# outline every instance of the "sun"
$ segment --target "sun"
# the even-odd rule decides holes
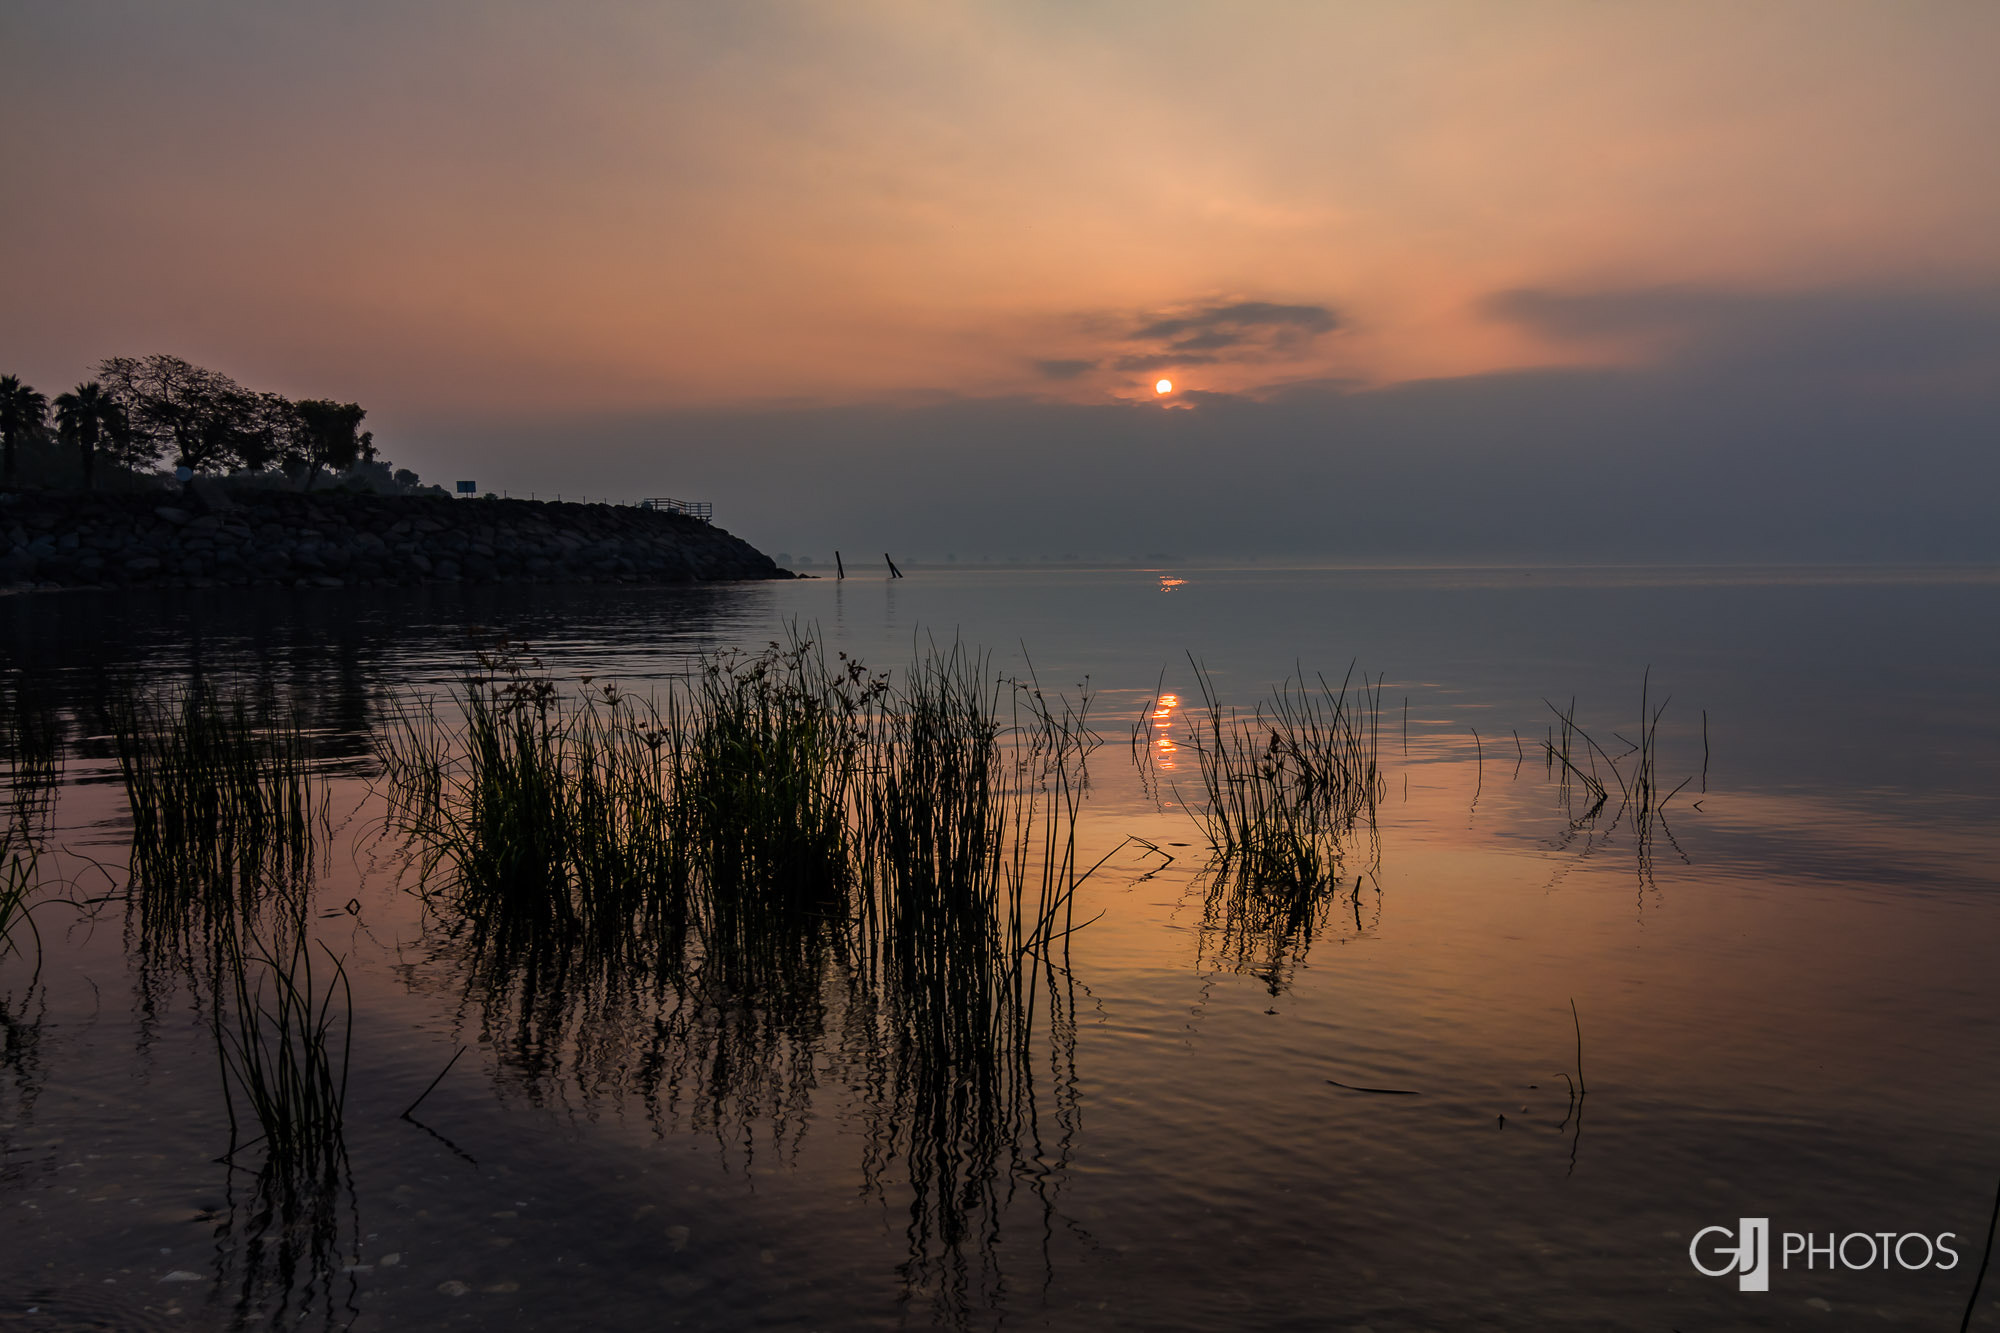
[[[1157,394],[1164,395],[1172,392],[1173,388],[1173,383],[1170,379],[1164,378],[1160,378],[1156,383],[1154,387]]]

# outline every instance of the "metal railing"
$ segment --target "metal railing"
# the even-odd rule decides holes
[[[671,498],[657,497],[640,500],[640,507],[655,510],[686,515],[707,522],[713,522],[713,503],[702,501],[687,501]]]

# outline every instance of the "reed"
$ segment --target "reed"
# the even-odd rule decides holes
[[[1576,702],[1573,696],[1566,711],[1544,700],[1556,718],[1561,732],[1551,729],[1545,743],[1546,768],[1559,782],[1559,797],[1574,816],[1572,783],[1583,788],[1590,800],[1582,818],[1588,818],[1602,808],[1608,794],[1596,771],[1595,758],[1599,748],[1575,723]],[[1578,760],[1591,764],[1589,772],[1577,766]],[[1583,749],[1576,748],[1580,741]]]
[[[118,689],[109,700],[108,721],[132,818],[131,873],[141,933],[157,940],[182,940],[193,930],[215,930],[237,915],[255,915],[270,889],[301,898],[329,836],[328,785],[313,756],[310,729],[296,710],[241,690],[222,694],[200,681],[160,691]]]
[[[1205,798],[1195,809],[1210,845],[1201,934],[1202,953],[1222,966],[1256,975],[1277,994],[1342,899],[1351,895],[1358,919],[1360,880],[1347,888],[1348,860],[1359,844],[1374,864],[1376,811],[1387,790],[1379,759],[1380,686],[1362,677],[1357,687],[1352,667],[1337,690],[1321,675],[1308,681],[1301,671],[1280,684],[1246,717],[1223,705],[1211,677],[1197,661],[1193,664],[1202,707],[1193,714],[1193,734],[1180,743],[1196,752]]]
[[[602,684],[565,696],[534,660],[508,645],[483,652],[457,691],[458,725],[443,722],[431,700],[402,705],[379,740],[391,831],[411,840],[427,897],[473,927],[478,939],[519,934],[532,951],[539,936],[592,937],[591,949],[648,954],[671,966],[684,949],[696,916],[751,896],[835,906],[853,870],[846,808],[862,730],[854,720],[870,688],[857,672],[829,668],[811,644],[798,640],[754,658],[719,655],[657,703]]]
[[[693,841],[707,886],[714,893],[773,895],[799,906],[838,912],[852,883],[857,859],[863,856],[860,811],[870,799],[857,789],[865,752],[881,725],[881,703],[889,688],[886,678],[871,678],[861,663],[843,656],[844,667],[830,666],[816,643],[793,630],[786,644],[774,642],[758,658],[712,657],[702,668],[684,706],[671,714],[673,735],[686,738],[675,755],[681,831]]]
[[[391,831],[410,838],[426,894],[483,939],[504,922],[524,933],[591,939],[591,948],[650,954],[670,972],[675,949],[719,967],[739,951],[729,942],[746,932],[767,940],[775,922],[796,918],[830,928],[856,965],[928,968],[930,942],[999,935],[993,948],[1009,959],[1047,945],[1072,924],[1064,909],[1076,881],[1073,824],[1089,747],[1088,700],[1048,699],[1032,681],[1015,685],[1011,725],[1002,726],[1003,685],[984,658],[957,645],[920,655],[898,683],[844,657],[831,665],[811,640],[798,634],[755,657],[716,656],[669,689],[664,700],[639,701],[607,684],[565,698],[537,665],[517,654],[488,655],[459,691],[460,727],[446,725],[427,701],[406,706],[383,733],[382,762]]]
[[[795,634],[754,657],[713,656],[658,700],[639,700],[606,684],[566,698],[537,665],[514,654],[488,655],[457,693],[460,726],[447,725],[428,700],[405,705],[382,732],[381,755],[391,830],[412,839],[426,891],[463,917],[658,944],[725,927],[750,898],[819,917],[873,939],[916,940],[939,925],[938,913],[991,914],[999,901],[1005,812],[1022,778],[1001,771],[1001,685],[985,659],[956,645],[922,654],[897,685],[845,656],[831,664],[811,640]],[[1093,737],[1077,712],[1049,712],[1031,683],[1022,687],[1009,746],[1024,761],[1075,783]],[[1054,921],[1047,904],[1037,903],[1022,939],[1046,936]]]
[[[1202,724],[1188,745],[1196,751],[1206,799],[1200,811],[1219,875],[1264,892],[1303,893],[1339,880],[1350,836],[1372,828],[1385,788],[1378,757],[1380,691],[1364,680],[1354,689],[1352,669],[1337,691],[1320,675],[1309,684],[1301,672],[1277,686],[1248,719],[1223,706],[1211,678],[1198,662],[1193,664],[1202,702]]]
[[[1637,739],[1610,733],[1628,747],[1616,757],[1576,723],[1574,698],[1566,710],[1544,700],[1557,720],[1544,743],[1547,770],[1559,780],[1559,799],[1569,815],[1572,833],[1594,828],[1614,789],[1620,798],[1604,831],[1608,833],[1630,819],[1642,878],[1650,878],[1655,841],[1663,833],[1672,846],[1672,833],[1666,822],[1666,808],[1693,779],[1692,775],[1666,790],[1659,775],[1661,748],[1659,727],[1672,696],[1656,705],[1651,701],[1649,668],[1642,678]],[[1704,773],[1709,755],[1705,713],[1703,721]],[[1577,787],[1587,803],[1578,811]]]

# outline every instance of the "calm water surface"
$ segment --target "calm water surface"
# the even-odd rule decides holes
[[[1971,1289],[2000,1171],[2000,904],[1994,900],[2000,784],[2000,576],[1981,571],[1977,570],[963,571],[675,591],[580,589],[41,596],[0,602],[5,667],[79,718],[50,837],[65,882],[38,911],[45,959],[0,962],[0,1320],[29,1329],[233,1326],[716,1328],[970,1327],[1408,1329],[1956,1327]],[[820,1027],[740,1050],[725,1031],[680,1038],[659,1077],[660,1040],[611,996],[586,1001],[555,1035],[468,984],[379,838],[368,737],[392,693],[448,689],[475,626],[525,639],[553,673],[647,687],[716,647],[759,648],[794,621],[874,665],[900,665],[921,634],[990,649],[995,670],[1095,700],[1083,860],[1113,856],[1081,889],[1067,979],[1051,989],[996,1177],[940,1191],[917,1143],[870,1103],[881,1065],[829,1000]],[[337,1274],[284,1273],[283,1221],[262,1220],[219,1155],[229,1142],[212,1039],[192,997],[131,961],[123,912],[124,797],[87,722],[107,679],[197,672],[265,677],[306,701],[334,757],[336,840],[315,923],[355,980],[348,1191],[334,1226]],[[1242,707],[1293,670],[1379,677],[1388,794],[1375,847],[1309,931],[1247,936],[1206,908],[1185,702],[1148,716],[1156,691],[1194,698],[1191,652]],[[1661,777],[1684,787],[1644,843],[1627,820],[1572,818],[1538,753],[1557,700],[1616,755],[1636,732],[1642,685],[1661,714]],[[1693,1271],[1692,1236],[1760,1216],[1778,1233],[1956,1233],[1956,1268],[1777,1269],[1765,1294]],[[410,1122],[397,1117],[463,1043],[468,1049]],[[1991,1279],[1976,1320],[2000,1329],[2000,1280]]]

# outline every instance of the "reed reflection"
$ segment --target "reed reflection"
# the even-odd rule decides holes
[[[106,720],[131,816],[129,874],[125,895],[128,947],[138,969],[142,1041],[149,1037],[169,991],[185,981],[213,1041],[231,1139],[222,1157],[227,1205],[216,1214],[213,1301],[230,1301],[229,1326],[298,1325],[317,1311],[329,1329],[352,1315],[353,1279],[344,1304],[334,1297],[338,1273],[360,1244],[344,1134],[352,1001],[343,962],[311,937],[310,912],[331,837],[325,767],[302,711],[267,688],[221,689],[200,678],[163,689],[115,688],[106,705]]]
[[[68,751],[69,720],[30,673],[21,672],[0,686],[0,765],[4,765],[7,819],[16,843],[45,838]]]
[[[15,1186],[23,1179],[25,1157],[15,1142],[17,1133],[32,1133],[36,1103],[47,1077],[42,1047],[42,1025],[47,1009],[46,994],[38,985],[30,984],[17,991],[0,991],[0,1184]]]

